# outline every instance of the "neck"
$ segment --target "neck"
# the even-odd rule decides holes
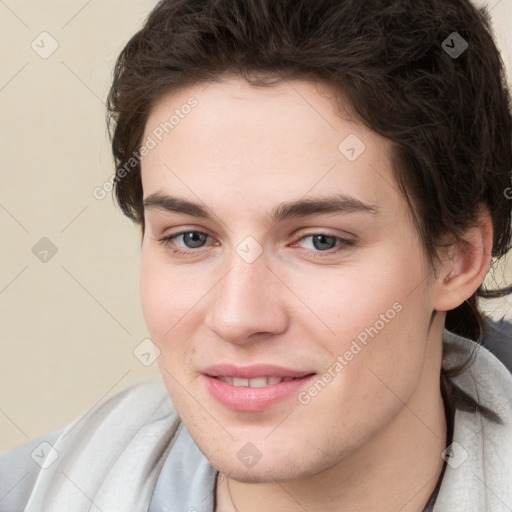
[[[355,512],[371,510],[382,512],[422,512],[435,487],[444,463],[441,454],[446,447],[446,420],[440,386],[440,368],[442,353],[441,339],[443,326],[440,321],[437,327],[432,325],[427,349],[426,360],[433,361],[430,368],[425,367],[416,391],[389,425],[352,454],[327,470],[298,480],[282,482],[246,483],[230,479],[228,489],[224,475],[219,474],[216,512],[259,512],[266,510],[293,512],[307,510],[311,512]]]

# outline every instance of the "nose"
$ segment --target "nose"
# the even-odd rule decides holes
[[[205,318],[205,323],[208,328],[226,341],[240,345],[250,343],[258,339],[264,339],[269,336],[281,333],[287,329],[289,317],[285,302],[282,282],[268,265],[264,254],[249,264],[233,251],[233,256],[230,261],[229,270],[210,294],[210,301]]]

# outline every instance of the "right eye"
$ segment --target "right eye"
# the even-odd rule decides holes
[[[188,231],[183,231],[158,239],[161,243],[175,254],[180,255],[188,255],[189,253],[198,252],[193,250],[203,247],[207,239],[210,238],[209,235],[203,232],[194,230],[186,230]],[[175,247],[175,241],[181,239],[182,245],[178,245],[178,248]]]

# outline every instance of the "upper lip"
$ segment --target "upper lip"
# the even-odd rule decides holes
[[[249,379],[253,378],[274,376],[275,377],[287,377],[300,378],[315,372],[307,371],[297,370],[274,365],[264,364],[245,366],[238,366],[230,364],[217,364],[208,367],[203,370],[204,374],[214,377],[220,376],[231,377],[245,378]]]

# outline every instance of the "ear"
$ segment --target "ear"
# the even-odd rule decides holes
[[[439,275],[437,283],[437,292],[434,307],[437,311],[446,311],[456,308],[472,295],[478,288],[484,280],[490,266],[493,241],[493,230],[492,221],[488,210],[485,206],[481,206],[477,221],[477,225],[467,230],[462,237],[450,247],[448,259]]]

